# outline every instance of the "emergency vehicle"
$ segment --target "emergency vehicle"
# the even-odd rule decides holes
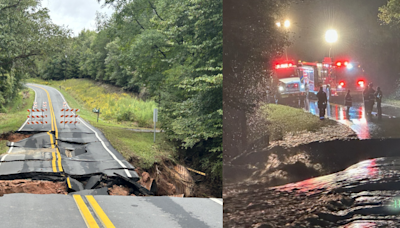
[[[284,61],[281,63],[276,63],[274,68],[273,75],[278,99],[291,98],[304,99],[307,89],[310,95],[316,94],[321,86],[323,87],[325,92],[327,92],[327,87],[329,86],[331,96],[336,96],[343,95],[350,89],[352,93],[361,92],[365,89],[366,84],[362,69],[359,63],[346,60],[339,60],[333,63],[330,58],[325,58],[323,62],[303,62],[299,61],[296,65],[293,61]]]
[[[314,69],[309,66],[298,66],[292,62],[284,62],[275,65],[275,70],[274,68],[273,75],[274,85],[277,91],[276,92],[278,96],[277,99],[292,98],[305,98],[306,93],[306,89],[313,90],[314,88]]]

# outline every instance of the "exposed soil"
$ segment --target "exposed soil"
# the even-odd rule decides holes
[[[113,185],[108,191],[109,195],[116,195],[129,196],[127,195],[136,196],[133,194],[129,194],[129,188],[124,186]]]
[[[33,135],[31,134],[25,134],[9,132],[7,132],[0,135],[0,140],[7,140],[11,142],[17,142],[21,140],[29,137]]]
[[[67,194],[67,187],[65,182],[40,181],[38,180],[0,180],[0,196],[3,196],[4,194],[19,193],[42,194]]]
[[[155,194],[159,196],[164,195],[172,196],[173,195],[179,195],[183,194],[186,198],[187,197],[193,196],[195,183],[191,175],[187,169],[181,165],[176,165],[171,162],[165,161],[160,164],[154,164],[147,172],[141,168],[137,168],[136,171],[141,178],[139,182],[141,185],[149,190],[151,189],[153,184],[157,185],[152,187],[157,189],[156,190]]]

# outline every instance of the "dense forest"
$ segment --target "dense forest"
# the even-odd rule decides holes
[[[3,82],[0,89],[0,103],[5,104],[5,98],[15,94],[19,87],[22,79],[28,77],[39,77],[46,80],[61,80],[73,78],[86,78],[118,86],[130,92],[145,94],[147,98],[157,102],[159,109],[159,119],[161,126],[170,140],[176,142],[184,158],[194,167],[207,172],[215,182],[221,185],[222,175],[222,1],[196,0],[189,1],[141,0],[132,1],[126,0],[107,0],[103,7],[114,7],[116,12],[110,18],[98,13],[96,19],[96,31],[83,30],[77,37],[71,37],[70,31],[52,24],[46,9],[40,8],[40,0],[0,0],[0,72]]]

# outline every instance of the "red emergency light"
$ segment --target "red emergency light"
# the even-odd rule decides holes
[[[338,84],[343,87],[345,85],[344,81],[342,81]]]
[[[277,64],[275,65],[275,69],[288,68],[293,66],[293,63],[283,63],[281,64]]]
[[[337,61],[336,64],[337,67],[346,66],[349,64],[349,61],[342,61],[344,62],[341,61]]]
[[[358,86],[360,86],[362,89],[365,85],[365,84],[364,80],[360,80],[357,82]]]

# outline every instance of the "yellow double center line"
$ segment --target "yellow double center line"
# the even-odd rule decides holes
[[[78,208],[82,215],[87,226],[87,227],[92,228],[99,228],[99,226],[84,201],[81,195],[73,195],[73,197],[78,207]],[[100,206],[92,195],[85,195],[86,198],[97,217],[101,222],[103,226],[103,227],[110,228],[115,228],[115,227],[108,217],[104,212]]]
[[[58,165],[58,170],[59,172],[63,172],[63,170],[61,162],[61,155],[58,148],[58,147],[55,146],[58,145],[58,140],[57,142],[58,137],[58,133],[57,124],[52,104],[49,92],[44,88],[39,86],[33,85],[32,86],[42,89],[46,92],[48,100],[49,106],[49,110],[51,118],[51,131],[55,131],[55,138],[53,138],[53,135],[48,132],[47,134],[50,136],[51,148],[56,148],[56,152],[52,154],[53,158],[52,159],[52,166],[53,172],[57,172],[57,167]]]

